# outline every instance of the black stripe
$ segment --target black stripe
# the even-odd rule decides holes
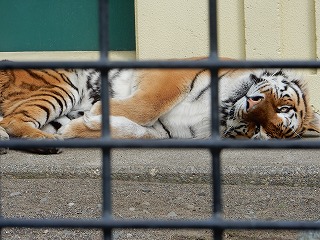
[[[39,80],[48,85],[53,85],[53,84],[47,81],[44,77],[37,74],[36,74],[35,70],[30,69],[26,69],[28,70],[25,70],[29,75],[35,79]],[[42,71],[41,71],[39,72],[44,72]]]
[[[29,118],[35,123],[38,125],[38,129],[39,128],[43,125],[38,121],[36,120],[38,119],[33,118],[35,117],[30,116],[26,110],[21,110],[23,111],[15,112],[14,112],[10,114],[6,115],[7,116],[11,116],[21,114]],[[22,121],[25,122],[29,122],[27,121]]]
[[[288,138],[292,138],[294,136],[299,137],[299,133],[298,135],[294,130],[293,132],[290,133],[292,134],[287,135],[286,133],[285,137]]]
[[[195,76],[192,81],[190,87],[190,92],[191,92],[194,86],[196,79],[197,81],[198,76],[207,70],[208,69],[204,69],[200,71],[195,75]]]
[[[47,123],[50,116],[50,110],[44,106],[37,104],[33,104],[32,107],[37,107],[43,110],[46,114],[46,119],[45,123]]]
[[[60,83],[60,79],[55,76],[46,70],[42,70],[42,72],[46,73],[47,75],[54,79],[58,82]],[[51,70],[57,73],[57,74],[61,74],[57,71],[55,70]],[[51,84],[54,85],[56,84]]]
[[[37,74],[36,73],[34,70],[26,70],[27,73],[34,78],[41,81],[50,86],[54,86],[58,88],[64,92],[68,96],[74,106],[75,102],[75,98],[72,94],[71,96],[68,91],[67,91],[63,88],[55,84],[53,84],[47,81],[44,77]],[[61,73],[57,72],[61,77],[67,84],[73,88],[78,92],[78,88],[74,85],[66,75]],[[59,81],[59,79],[51,74],[44,70],[40,71],[39,69],[40,72],[44,73],[53,78]],[[66,105],[67,107],[67,104]]]
[[[79,92],[78,88],[74,85],[68,77],[64,74],[60,73],[60,75],[64,81],[78,92]]]
[[[301,109],[299,113],[300,113],[300,118],[303,119],[303,111]]]
[[[220,76],[219,77],[219,81],[221,79],[231,71],[228,71],[226,72]]]
[[[79,91],[78,89],[65,74],[60,73],[57,71],[55,71],[56,73],[60,75],[61,79],[67,84],[77,91],[78,93]],[[73,103],[74,105],[75,99],[73,95],[73,100],[71,97],[68,92],[69,91],[67,91],[63,88],[57,85],[53,84],[51,84],[65,92],[69,97]],[[56,79],[60,84],[59,78],[58,78],[50,73],[44,70],[43,71],[43,72],[50,76],[50,77]]]
[[[73,106],[74,105],[75,105],[76,100],[74,95],[70,93],[63,88],[58,86],[56,86],[56,87],[65,93],[71,101]],[[78,94],[79,94],[79,93],[77,90]]]
[[[66,108],[68,107],[68,105],[64,97],[60,92],[56,91],[52,91],[49,93],[52,93],[60,97],[62,98],[60,99],[62,99],[64,103]],[[61,102],[62,107],[63,109],[63,105]],[[50,94],[49,96],[51,96]]]
[[[286,135],[292,133],[293,129],[289,127],[287,127],[285,132],[283,133]]]
[[[56,110],[56,106],[50,101],[46,99],[42,99],[40,100],[48,103],[52,106],[52,107],[55,112]]]
[[[196,99],[192,100],[195,101],[199,100],[202,95],[207,91],[210,89],[210,84],[201,91],[200,92],[198,96],[194,98]]]
[[[110,95],[112,99],[113,98],[115,94],[115,92],[113,88],[113,84],[114,86],[113,81],[117,78],[118,78],[123,70],[124,69],[120,69],[118,70],[117,71],[117,72],[111,76],[109,76],[108,82],[109,92]]]
[[[49,95],[50,97],[54,98],[56,102],[57,102],[60,107],[60,111],[59,115],[60,117],[63,111],[63,104],[61,100],[55,96]],[[47,101],[49,100],[44,100]]]
[[[109,77],[109,81],[112,81],[116,78],[120,76],[121,72],[125,70],[126,69],[118,69],[116,70],[117,72],[111,76],[107,76]]]
[[[304,95],[302,92],[302,90],[301,92],[297,90],[294,86],[291,86],[292,90],[293,89],[297,96],[298,100],[298,106],[300,103],[300,93],[301,93],[303,97]],[[300,86],[295,85],[297,86],[300,91],[301,89],[298,87]]]
[[[171,137],[172,139],[172,136],[170,132],[166,127],[160,120],[161,119],[158,119],[159,123],[163,126],[162,127],[167,133],[170,139]]]
[[[45,98],[52,97],[58,104],[60,107],[60,111],[59,116],[61,115],[64,108],[64,106],[61,100],[56,96],[50,94],[55,94],[62,98],[67,108],[67,104],[66,102],[61,94],[57,94],[57,92],[54,92],[52,91],[47,93],[41,94],[35,94],[31,97],[40,97],[40,99],[33,100],[31,99],[28,101],[44,101],[50,103],[54,108],[56,111],[56,107],[48,100],[43,98]]]
[[[39,128],[43,125],[36,119],[25,113],[24,115],[31,119],[36,123],[37,123],[38,127]]]
[[[265,89],[267,90],[261,90],[260,93],[266,93],[270,91],[270,89]]]
[[[195,131],[192,126],[189,126],[189,130],[192,137],[192,138],[196,138],[196,134]]]

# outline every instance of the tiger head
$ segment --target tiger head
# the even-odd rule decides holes
[[[227,93],[223,93],[224,98],[221,103],[222,107],[221,125],[223,126],[222,133],[223,137],[242,138],[265,139],[276,138],[280,139],[289,138],[301,138],[302,134],[309,130],[320,132],[320,123],[309,102],[308,94],[301,78],[297,77],[290,71],[278,70],[257,70],[248,72],[240,76],[240,81],[234,83],[232,73],[221,78],[222,82],[226,78],[225,84],[229,84],[229,89]]]

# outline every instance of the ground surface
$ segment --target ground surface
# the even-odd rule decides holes
[[[204,219],[211,216],[212,197],[210,183],[210,155],[204,150],[176,151],[157,151],[128,150],[113,152],[113,184],[112,193],[114,217],[120,219],[152,219],[157,218],[173,220],[178,219]],[[320,214],[319,160],[317,151],[228,151],[222,154],[223,190],[223,199],[224,217],[228,219],[296,220],[307,220],[318,221]],[[2,174],[1,183],[1,196],[2,216],[7,217],[30,218],[100,218],[102,206],[100,167],[101,167],[100,152],[95,150],[67,150],[58,156],[41,156],[14,151],[0,157]],[[102,234],[99,230],[49,229],[17,229],[7,228],[2,230],[2,239],[102,239]],[[212,239],[211,230],[130,230],[116,229],[113,233],[113,239],[158,240],[162,239],[181,240],[203,240]],[[304,236],[301,232],[289,231],[226,231],[223,239],[297,239]],[[320,239],[308,237],[303,239]]]

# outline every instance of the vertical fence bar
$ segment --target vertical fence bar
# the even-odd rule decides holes
[[[103,214],[103,218],[107,221],[112,218],[112,197],[111,190],[112,192],[111,171],[111,148],[102,148],[102,196]],[[108,35],[109,31],[109,0],[99,0],[99,33],[100,61],[104,63],[108,62],[109,39]],[[109,69],[105,68],[101,70],[101,92],[102,114],[102,137],[110,137],[109,114],[109,105],[108,82],[108,75]],[[103,229],[103,239],[108,240],[112,240],[112,229]]]
[[[218,84],[218,70],[213,64],[210,70],[211,74],[211,111],[212,129],[211,129],[213,138],[214,137],[219,136],[219,107]],[[217,35],[217,5],[216,0],[210,0],[209,3],[209,27],[210,35],[209,33],[210,40],[209,38],[210,44],[210,53],[209,60],[215,61],[218,59],[217,52],[218,47],[217,40],[218,42]]]
[[[219,218],[222,210],[221,178],[220,161],[220,150],[211,150],[212,168],[212,175],[213,181],[212,185],[213,197],[213,217]],[[218,89],[219,85],[218,72],[218,68],[212,65],[210,69],[211,77],[211,127],[212,139],[219,139],[219,102]],[[218,60],[218,41],[217,18],[217,0],[209,0],[209,29],[210,53],[209,60],[214,61]],[[213,235],[215,240],[221,240],[223,235],[223,229],[214,229]]]
[[[99,46],[100,56],[100,60],[104,60],[108,59],[108,52],[109,42],[108,33],[109,28],[108,24],[109,16],[108,11],[109,5],[108,7],[109,1],[110,0],[99,0]]]
[[[99,41],[100,61],[106,63],[108,60],[109,38],[108,39],[109,25],[108,26],[109,18],[109,0],[99,0],[99,15],[100,13],[99,20],[100,18],[99,27]],[[108,82],[108,75],[109,69],[106,68],[101,70],[101,91],[102,113],[102,136],[110,136],[109,119],[109,105]]]
[[[217,22],[217,0],[209,0],[209,41],[210,58],[212,58],[214,59],[218,57],[218,46],[217,41],[218,43],[217,35],[218,37]]]
[[[211,150],[212,160],[212,164],[211,166],[212,170],[213,182],[213,210],[214,216],[215,218],[219,218],[221,217],[222,209],[222,197],[221,176],[221,164],[220,155],[221,151],[219,150]],[[214,232],[214,240],[218,240],[222,239],[223,229],[215,229]]]
[[[220,136],[219,135],[219,107],[218,84],[218,70],[213,64],[210,70],[211,74],[211,118],[212,122],[211,125],[212,137]],[[214,61],[218,59],[217,52],[218,47],[217,40],[217,5],[216,0],[210,0],[209,3],[209,16],[210,22],[209,20],[210,38],[210,55],[209,60],[210,60]]]

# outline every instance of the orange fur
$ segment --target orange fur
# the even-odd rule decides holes
[[[1,126],[6,130],[8,134],[24,138],[56,138],[56,136],[42,131],[34,127],[34,123],[31,123],[31,119],[37,119],[45,124],[44,115],[40,108],[36,108],[34,104],[41,102],[41,105],[50,109],[54,106],[49,102],[45,100],[39,100],[39,96],[51,92],[56,92],[65,98],[65,93],[62,89],[66,84],[61,78],[61,74],[66,74],[64,70],[59,71],[47,70],[47,75],[38,70],[0,70],[0,110],[5,118],[1,122]]]
[[[201,73],[209,77],[209,71],[198,69],[183,69],[177,70],[166,69],[156,70],[138,70],[139,87],[132,96],[121,99],[110,99],[110,116],[122,116],[135,123],[143,127],[153,126],[156,120],[171,110],[189,94],[191,84],[196,75]],[[301,105],[297,105],[298,99],[289,100],[285,98],[281,99],[276,99],[275,95],[267,94],[265,100],[258,104],[254,108],[245,118],[249,122],[247,128],[246,137],[251,137],[255,135],[257,125],[261,126],[261,131],[268,131],[268,137],[283,138],[287,136],[278,130],[283,120],[280,118],[275,110],[276,106],[289,105],[297,107],[297,111],[305,111],[303,120],[295,131],[298,133],[292,137],[298,136],[307,129],[316,131],[320,131],[319,123],[311,109],[311,106],[307,98],[304,99],[305,103]],[[100,136],[101,123],[93,117],[85,121],[73,121],[63,132],[63,136],[67,138],[78,137],[86,137],[90,135],[96,137]],[[113,137],[118,138],[158,138],[157,134],[151,131],[152,129],[146,127],[144,133],[135,136],[132,132],[123,130],[126,126],[114,126],[111,121],[111,132]],[[254,71],[249,69],[223,69],[219,72],[219,76],[227,77],[235,81],[244,73]],[[101,114],[101,105],[98,101],[89,115],[96,116]],[[307,108],[303,110],[302,105]],[[129,121],[127,125],[132,124]],[[132,126],[137,128],[140,126]]]
[[[3,116],[0,126],[10,135],[22,138],[47,138],[56,139],[57,135],[42,131],[41,128],[55,119],[69,114],[82,96],[83,89],[72,95],[72,91],[79,90],[75,86],[81,71],[75,73],[67,70],[0,70],[0,112]],[[110,99],[111,131],[113,138],[159,138],[159,133],[163,137],[168,133],[159,132],[158,119],[169,113],[174,109],[181,107],[182,109],[176,111],[182,116],[171,126],[177,126],[179,121],[183,121],[184,113],[190,110],[181,106],[194,90],[194,84],[199,84],[200,88],[205,92],[210,75],[210,71],[205,69],[146,69],[134,71],[134,84],[128,96]],[[275,100],[275,96],[268,94],[265,99],[251,109],[244,119],[248,121],[246,132],[241,136],[251,138],[255,133],[257,126],[262,128],[274,137],[279,138],[283,136],[277,133],[281,120],[275,111],[275,106],[292,105],[288,99]],[[83,117],[75,119],[63,129],[62,134],[63,138],[82,137],[86,138],[101,137],[101,104],[98,100],[92,107],[90,112],[86,109]],[[304,123],[297,130],[299,134],[308,129],[319,131],[318,121],[316,121],[309,102],[306,96],[305,103]],[[249,76],[255,70],[245,69],[220,69],[218,73],[219,77],[227,78],[231,85],[235,83],[245,74]],[[209,97],[198,106],[190,101],[186,104],[202,114],[201,109],[196,108],[209,108]],[[198,124],[208,124],[207,115],[203,115]],[[190,120],[190,125],[186,125],[192,133],[196,124]],[[207,58],[191,58],[189,60],[204,60]],[[87,79],[83,75],[81,80],[85,84]],[[186,114],[186,118],[196,118],[195,114],[191,117]],[[227,58],[221,58],[226,61],[232,60]],[[298,105],[298,111],[302,111]]]
[[[117,99],[111,99],[110,107],[111,115],[116,116],[124,116],[141,125],[150,125],[162,115],[167,112],[180,100],[187,94],[192,80],[197,73],[202,70],[197,69],[185,70],[172,70],[168,69],[160,70],[146,70],[139,72],[139,90],[130,98],[121,100]]]

